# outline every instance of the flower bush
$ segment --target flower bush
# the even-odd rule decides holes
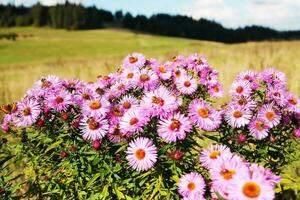
[[[8,198],[20,197],[25,198],[33,197],[43,199],[148,199],[219,199],[238,200],[257,199],[274,199],[282,168],[293,160],[293,156],[298,144],[299,130],[300,101],[297,97],[287,91],[285,74],[274,69],[268,69],[260,73],[249,71],[240,73],[230,88],[231,102],[221,107],[215,107],[214,100],[223,96],[223,89],[218,80],[218,72],[212,68],[204,57],[194,54],[185,59],[181,54],[166,62],[160,62],[154,59],[146,59],[142,54],[132,53],[125,58],[119,70],[106,76],[100,76],[96,82],[85,82],[77,80],[66,80],[53,76],[48,76],[38,80],[21,101],[0,107],[5,114],[2,123],[2,129],[12,138],[8,145],[1,142],[2,163],[4,167],[1,174],[0,194]]]

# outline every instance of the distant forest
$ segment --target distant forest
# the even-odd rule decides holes
[[[80,5],[67,2],[64,4],[49,6],[44,6],[38,3],[31,7],[27,7],[10,5],[0,5],[0,27],[27,26],[38,26],[36,27],[49,26],[54,28],[71,30],[94,29],[109,27],[120,27],[140,32],[144,32],[158,35],[171,36],[214,41],[229,43],[234,43],[250,41],[273,40],[287,40],[300,39],[300,31],[277,31],[269,28],[258,26],[248,26],[243,28],[233,29],[226,28],[217,22],[204,19],[196,20],[190,17],[179,15],[157,14],[147,17],[143,15],[134,16],[129,13],[123,13],[122,11],[112,12],[94,7],[86,7]]]

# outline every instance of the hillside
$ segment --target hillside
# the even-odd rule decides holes
[[[223,84],[227,87],[237,73],[243,70],[250,69],[255,69],[260,70],[267,66],[275,66],[286,73],[289,79],[289,86],[292,91],[300,95],[300,63],[299,59],[300,53],[300,41],[272,42],[253,42],[230,45],[219,43],[186,39],[138,34],[123,30],[109,29],[82,31],[70,31],[45,28],[38,28],[27,27],[23,28],[18,28],[0,29],[0,33],[18,33],[17,41],[5,40],[0,40],[0,104],[6,103],[11,101],[18,100],[31,85],[40,77],[49,74],[53,74],[70,78],[77,78],[85,80],[95,80],[96,75],[105,74],[116,69],[126,55],[131,52],[136,51],[144,53],[147,57],[170,58],[174,55],[181,53],[187,55],[195,52],[206,55],[209,61],[220,73],[220,77]]]

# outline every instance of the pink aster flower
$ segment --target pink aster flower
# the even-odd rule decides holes
[[[123,61],[123,67],[126,68],[133,69],[142,68],[145,64],[146,60],[144,56],[145,55],[143,55],[139,53],[131,53],[133,54],[129,54]]]
[[[25,99],[19,103],[18,104],[18,110],[16,114],[13,118],[14,125],[18,127],[25,126],[30,126],[35,123],[37,119],[41,112],[40,106],[37,100],[31,99]]]
[[[157,149],[151,140],[147,138],[141,137],[140,137],[130,142],[126,152],[127,155],[126,158],[128,161],[130,166],[134,169],[138,171],[146,171],[152,168],[156,162],[157,160]]]
[[[228,195],[228,199],[233,200],[250,200],[254,199],[261,200],[271,200],[275,198],[274,186],[268,181],[262,173],[258,171],[255,171],[251,173],[238,175],[234,177],[232,181],[228,184],[227,191]]]
[[[121,79],[131,88],[136,86],[138,78],[137,80],[137,78],[139,70],[135,69],[124,69],[121,74]]]
[[[201,163],[201,165],[207,169],[212,169],[215,164],[217,163],[220,158],[232,157],[232,152],[231,154],[230,149],[223,145],[211,145],[209,148],[205,149],[202,151],[199,159]]]
[[[186,174],[181,177],[178,186],[178,193],[183,197],[187,199],[195,200],[198,199],[204,199],[203,197],[205,190],[205,182],[203,178],[200,174],[195,172],[191,172],[191,173]]]
[[[151,70],[145,69],[141,69],[137,74],[137,86],[146,90],[147,91],[149,91],[155,89],[159,83],[159,79],[157,75]]]
[[[129,87],[133,87],[131,85],[127,84],[123,81],[116,81],[110,88],[108,92],[108,94],[110,99],[117,98],[126,93],[127,90],[132,89]]]
[[[136,132],[140,132],[144,129],[142,127],[147,123],[149,119],[142,110],[138,107],[136,108],[132,108],[127,111],[123,116],[120,121],[120,129],[124,135],[129,136]]]
[[[82,105],[84,101],[90,100],[95,98],[100,97],[99,94],[98,94],[90,88],[85,86],[85,87],[82,88],[78,90],[78,91],[74,96],[75,100],[78,105]]]
[[[89,117],[91,116],[84,116],[86,117],[82,118],[80,125],[81,132],[83,136],[83,138],[94,141],[97,140],[101,139],[107,134],[109,127],[108,122],[105,118],[98,116]]]
[[[28,95],[31,96],[42,96],[46,95],[49,91],[56,90],[58,89],[56,88],[61,88],[62,84],[62,82],[58,77],[51,75],[42,78],[36,82],[35,83],[32,89],[27,92]]]
[[[230,181],[232,181],[233,178],[239,174],[241,175],[249,173],[248,167],[246,165],[241,158],[235,155],[231,155],[233,156],[222,157],[219,159],[214,164],[210,170],[210,178],[212,179],[213,183],[214,190],[224,197],[226,197],[227,186]]]
[[[214,83],[216,84],[212,84],[208,86],[208,93],[213,97],[218,99],[222,97],[223,97],[224,91],[222,85],[219,83]]]
[[[105,116],[109,111],[110,107],[110,103],[104,98],[98,98],[96,99],[91,99],[84,102],[82,106],[82,113],[89,116]]]
[[[117,104],[112,106],[111,107],[109,113],[108,112],[107,117],[109,120],[110,124],[118,124],[123,116],[125,111],[121,105]]]
[[[246,71],[244,71],[238,74],[236,80],[240,80],[249,81],[250,83],[255,81],[258,77],[258,73],[254,71],[248,70]]]
[[[175,66],[185,66],[186,64],[186,60],[184,56],[182,55],[176,55],[178,56],[173,56],[171,60]]]
[[[261,107],[258,113],[258,117],[264,120],[267,125],[271,128],[278,125],[280,123],[281,117],[280,113],[278,112],[272,104],[266,104]]]
[[[193,54],[191,55],[187,58],[187,62],[188,68],[196,71],[200,71],[203,67],[209,66],[207,60],[204,56],[200,56],[197,54]]]
[[[279,87],[268,87],[267,92],[266,90],[266,95],[267,99],[271,101],[279,106],[285,106],[287,103],[287,98],[286,98],[287,96],[285,88]]]
[[[71,96],[67,91],[63,90],[52,93],[49,93],[47,94],[45,103],[46,103],[48,107],[53,109],[57,111],[62,111],[66,110],[69,106],[74,105],[74,103]]]
[[[290,93],[288,93],[287,98],[287,103],[286,108],[287,106],[288,111],[293,112],[300,112],[300,99],[296,96]]]
[[[244,126],[248,124],[249,124],[250,120],[252,116],[251,111],[248,109],[242,108],[238,106],[229,106],[229,107],[225,112],[225,118],[228,124],[231,126],[235,128],[239,128]]]
[[[213,69],[208,66],[206,66],[198,72],[199,82],[204,85],[206,86],[211,85],[218,83],[218,73],[217,71]]]
[[[155,71],[158,76],[161,80],[167,80],[171,78],[172,74],[172,66],[170,64],[172,63],[165,63],[163,64],[157,64],[152,66],[153,71]]]
[[[195,79],[190,76],[186,75],[187,76],[182,76],[180,79],[176,80],[176,85],[178,90],[183,94],[189,95],[193,93],[197,90],[197,84]]]
[[[191,130],[192,126],[188,118],[183,115],[179,113],[175,113],[177,114],[171,115],[168,118],[160,120],[157,131],[159,136],[165,141],[169,143],[174,142],[176,142],[178,140],[182,140],[186,138],[186,133],[187,133]]]
[[[135,97],[128,95],[124,96],[120,101],[120,105],[122,105],[123,109],[127,110],[134,107],[137,107],[139,104],[138,100]]]
[[[158,116],[163,117],[174,111],[178,108],[178,103],[175,95],[174,95],[163,86],[160,86],[160,87],[152,91],[146,93],[142,99],[141,104],[141,106],[145,112],[152,116]]]
[[[269,127],[264,120],[259,118],[256,118],[252,120],[249,125],[249,129],[252,136],[259,140],[266,138],[268,135],[269,129],[270,129]]]
[[[221,113],[212,108],[210,104],[205,101],[201,99],[196,99],[192,101],[189,106],[189,114],[191,121],[199,126],[199,128],[203,129],[204,130],[210,131],[214,130],[218,128],[221,122]]]
[[[229,92],[232,97],[249,97],[251,93],[251,87],[249,81],[239,80],[241,81],[236,81],[232,84]]]
[[[268,86],[276,86],[285,87],[286,83],[286,77],[284,73],[273,68],[268,68],[261,72],[260,75],[260,79],[264,81],[264,82],[268,84]]]
[[[281,181],[281,177],[276,175],[277,174],[274,174],[271,170],[258,165],[257,163],[252,163],[249,167],[250,174],[255,173],[263,174],[264,175],[266,180],[270,182],[270,184],[272,184],[274,186],[280,182]]]
[[[184,76],[187,76],[187,71],[181,67],[177,67],[173,69],[173,76],[175,82],[177,80]]]
[[[255,110],[257,108],[257,104],[255,100],[254,100],[250,97],[235,97],[230,103],[229,105],[235,107],[239,107],[243,109]]]

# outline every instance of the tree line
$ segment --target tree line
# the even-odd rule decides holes
[[[101,28],[110,26],[127,28],[135,31],[168,36],[182,37],[196,39],[215,41],[227,43],[233,43],[249,41],[274,40],[285,40],[300,39],[300,31],[277,31],[273,29],[259,26],[248,26],[243,28],[233,29],[226,28],[217,22],[205,19],[196,20],[190,17],[179,15],[156,14],[149,17],[142,15],[133,16],[132,14],[128,13],[123,14],[122,10],[114,13],[94,7],[84,7],[83,5],[66,2],[65,4],[60,4],[53,6],[44,6],[38,3],[30,7],[7,5],[0,5],[0,27],[25,26],[49,26],[55,28],[59,28],[72,30],[91,29]]]

